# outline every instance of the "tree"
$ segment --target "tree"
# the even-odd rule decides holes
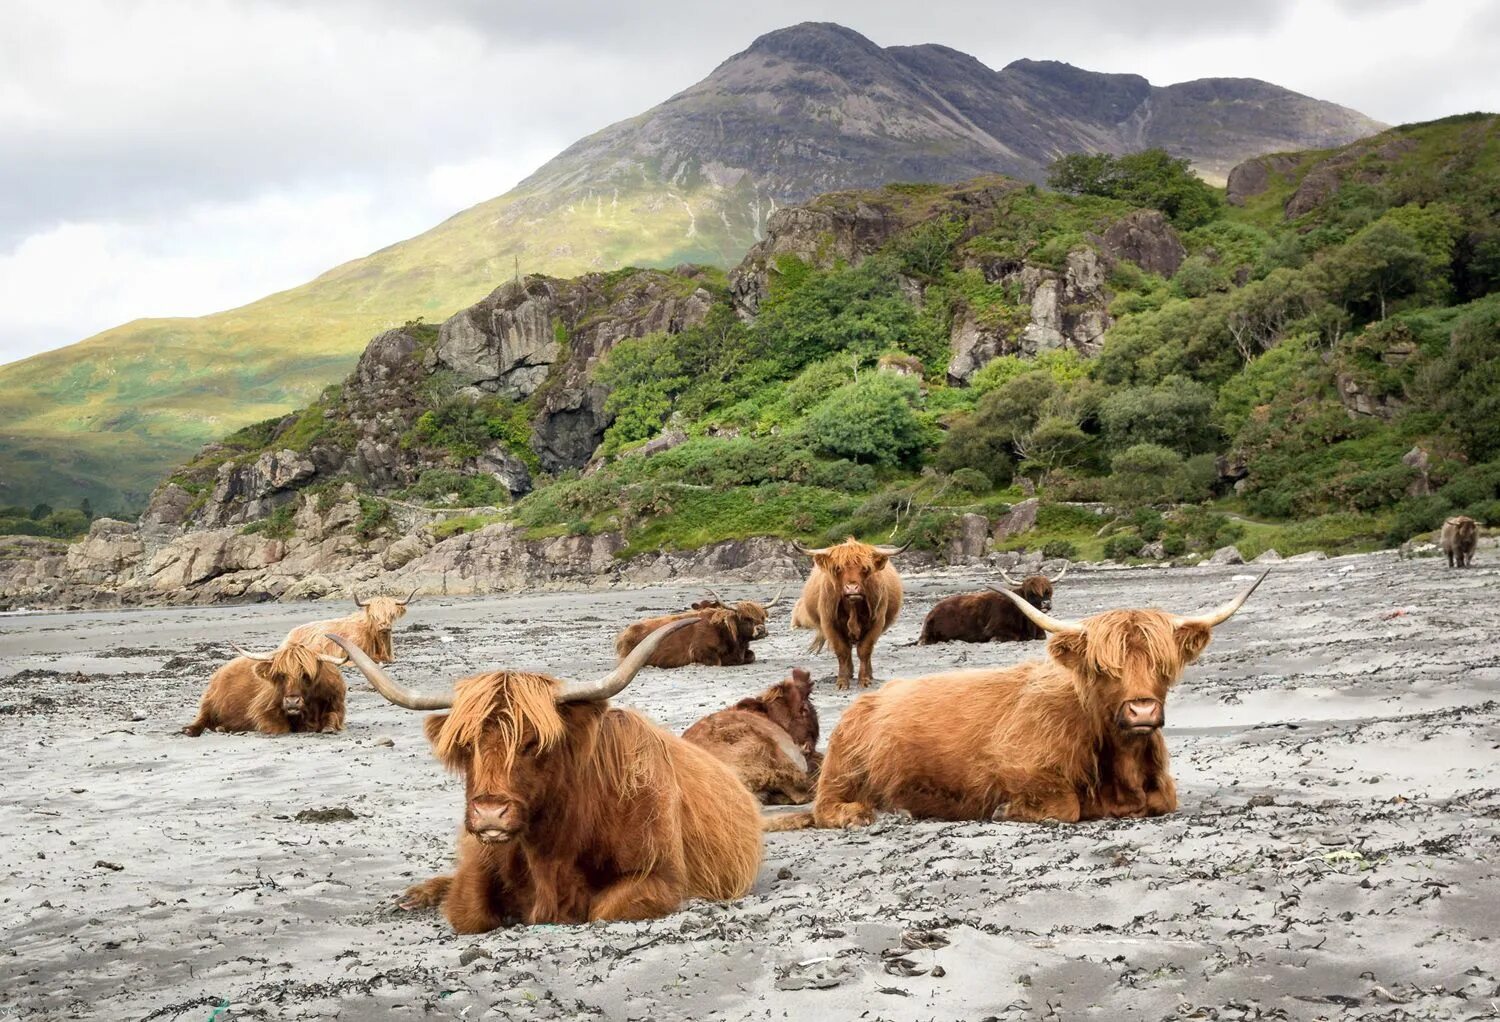
[[[813,409],[807,416],[805,427],[810,442],[824,453],[858,462],[882,465],[916,465],[929,434],[913,408],[920,392],[917,383],[907,377],[877,372],[865,374],[857,381],[840,388]]]
[[[1212,420],[1214,395],[1206,385],[1174,375],[1155,386],[1132,387],[1117,392],[1104,400],[1100,410],[1100,418],[1109,447],[1120,450],[1139,444],[1160,445],[1186,455],[1211,451],[1218,447],[1220,435]]]
[[[1108,154],[1072,154],[1061,157],[1049,166],[1048,185],[1060,191],[1117,199],[1136,205],[1160,210],[1179,228],[1190,229],[1208,223],[1221,215],[1222,202],[1217,191],[1192,173],[1188,160],[1174,158],[1163,149],[1150,149],[1117,158]]]

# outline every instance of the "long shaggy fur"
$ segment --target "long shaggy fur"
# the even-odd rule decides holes
[[[728,605],[712,601],[702,601],[688,611],[645,620],[630,625],[619,634],[615,643],[616,656],[623,658],[657,628],[674,621],[696,616],[697,624],[670,635],[657,647],[648,664],[659,668],[674,668],[695,664],[714,666],[733,666],[753,663],[756,657],[749,643],[766,635],[767,612],[762,605],[749,601]]]
[[[1440,535],[1440,547],[1447,557],[1449,568],[1471,566],[1478,539],[1478,522],[1471,517],[1461,515],[1448,518],[1443,524]]]
[[[819,760],[815,751],[818,733],[817,711],[810,700],[811,678],[807,671],[795,669],[792,677],[769,688],[757,696],[743,699],[733,706],[702,718],[685,731],[683,739],[705,749],[732,769],[741,782],[763,802],[778,804],[804,804],[811,799],[811,785]]]
[[[670,734],[633,712],[598,703],[555,704],[556,680],[545,675],[496,671],[459,682],[452,711],[429,717],[425,728],[437,756],[465,778],[468,803],[505,801],[521,822],[519,831],[505,843],[483,844],[465,828],[459,835],[457,872],[413,887],[405,900],[409,908],[439,902],[458,932],[483,932],[509,922],[577,923],[600,919],[644,919],[669,914],[688,898],[730,899],[744,895],[754,882],[761,854],[756,803],[729,769],[702,750]]]
[[[925,617],[919,640],[919,644],[959,641],[978,643],[996,641],[1023,641],[1044,639],[1046,634],[1004,596],[992,590],[950,596],[938,602]],[[1035,575],[1026,578],[1013,591],[1033,606],[1045,611],[1050,609],[1053,592],[1052,583],[1045,576]]]
[[[203,695],[197,717],[182,732],[195,738],[208,729],[233,732],[258,731],[271,734],[344,730],[346,686],[338,669],[318,659],[318,652],[300,643],[279,647],[268,662],[238,656],[214,673]],[[283,699],[290,694],[303,697],[302,713],[290,716],[283,707]]]
[[[391,631],[394,623],[406,614],[406,608],[398,599],[380,596],[371,598],[364,608],[342,618],[325,620],[294,627],[283,641],[283,645],[300,643],[318,652],[341,656],[342,650],[325,637],[325,633],[332,632],[355,644],[373,660],[382,664],[391,663],[394,659]]]
[[[820,652],[825,645],[831,646],[839,662],[837,688],[847,689],[853,677],[853,653],[857,650],[860,659],[859,686],[868,687],[873,680],[872,653],[878,638],[894,623],[902,607],[903,591],[900,576],[888,557],[852,537],[813,557],[815,562],[792,614],[792,626],[816,631],[808,651]],[[863,595],[858,600],[845,595],[845,585],[858,585]]]
[[[1161,731],[1133,735],[1116,726],[1118,709],[1129,700],[1154,699],[1164,705],[1168,689],[1209,642],[1209,629],[1196,623],[1175,627],[1170,616],[1157,611],[1121,610],[1087,619],[1084,633],[1054,635],[1048,645],[1049,657],[1002,669],[967,670],[893,682],[854,701],[831,736],[811,815],[775,821],[774,830],[804,826],[839,827],[869,823],[878,811],[905,810],[919,817],[946,819],[1078,820],[1105,817],[1157,815],[1176,810],[1176,796]]]

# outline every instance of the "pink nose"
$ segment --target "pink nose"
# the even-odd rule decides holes
[[[1121,727],[1132,729],[1154,729],[1162,727],[1164,723],[1164,710],[1160,701],[1153,699],[1133,699],[1122,704],[1118,713],[1118,722]]]
[[[511,837],[519,827],[518,813],[513,803],[506,801],[474,800],[469,803],[466,822],[467,829],[482,840],[489,841],[502,841]]]
[[[843,588],[843,592],[846,597],[862,598],[864,594],[861,586],[857,584],[846,584]]]
[[[290,713],[300,713],[303,709],[304,705],[304,701],[303,697],[297,696],[288,696],[283,699],[282,703],[284,711]]]

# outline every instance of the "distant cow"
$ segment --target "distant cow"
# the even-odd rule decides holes
[[[404,600],[381,595],[362,602],[356,594],[354,601],[360,612],[342,618],[320,621],[292,628],[282,644],[302,643],[320,652],[339,653],[338,648],[326,637],[328,633],[340,635],[359,646],[361,650],[378,663],[391,663],[394,659],[391,633],[394,622],[404,615],[408,605],[416,593],[415,589]]]
[[[448,693],[425,695],[400,686],[350,641],[335,638],[374,687],[394,704],[416,710],[448,710],[427,717],[424,728],[437,758],[464,778],[466,791],[455,873],[410,887],[401,905],[408,909],[440,904],[455,931],[482,933],[509,922],[556,924],[656,918],[668,914],[690,898],[730,900],[750,891],[762,857],[757,802],[723,762],[629,710],[612,708],[607,701],[626,687],[667,636],[687,624],[673,621],[646,638],[612,671],[596,682],[567,682],[542,674],[503,669],[463,679]]]
[[[901,578],[889,560],[910,546],[893,547],[868,545],[850,537],[843,543],[815,550],[796,544],[797,550],[813,558],[814,565],[792,614],[792,627],[816,630],[809,651],[819,653],[826,644],[831,646],[838,660],[837,688],[848,689],[853,676],[852,653],[857,648],[860,662],[859,687],[868,687],[873,679],[871,657],[876,640],[893,624],[901,609],[903,594]]]
[[[1476,520],[1468,516],[1461,515],[1448,518],[1443,524],[1440,537],[1440,547],[1447,556],[1449,568],[1471,566],[1478,539],[1478,524]]]
[[[847,710],[831,736],[811,811],[767,820],[767,829],[858,826],[870,823],[878,812],[904,810],[918,817],[951,820],[1075,821],[1100,818],[1154,816],[1172,812],[1178,807],[1162,729],[1168,690],[1210,642],[1212,629],[1230,617],[1264,579],[1264,574],[1238,596],[1210,613],[1188,618],[1155,610],[1111,610],[1080,621],[1054,619],[1013,594],[1006,596],[1050,636],[1046,657],[1003,669],[965,670],[894,682],[860,697]]]
[[[759,696],[742,699],[732,707],[715,712],[693,724],[683,735],[685,741],[701,746],[729,766],[750,791],[769,804],[803,804],[811,799],[811,779],[819,763],[815,751],[819,728],[816,710],[810,699],[812,684],[810,673],[800,668],[792,670],[792,677],[765,690]]]
[[[197,718],[182,731],[195,738],[208,729],[233,732],[258,731],[271,734],[302,732],[336,732],[344,729],[346,686],[337,668],[348,658],[320,653],[305,645],[293,642],[265,655],[250,654],[235,647],[240,654],[213,674],[202,698]]]
[[[663,625],[677,620],[693,620],[694,624],[671,635],[658,647],[648,666],[674,668],[695,664],[714,666],[732,666],[752,663],[756,658],[750,642],[766,637],[768,612],[780,602],[780,593],[764,606],[749,600],[727,605],[710,589],[710,599],[694,603],[689,611],[650,619],[633,624],[621,632],[615,642],[617,656],[624,657],[647,636]]]
[[[940,600],[926,616],[919,640],[920,644],[959,641],[975,643],[995,641],[1022,641],[1045,639],[1045,633],[1016,608],[1009,599],[996,590],[959,594]],[[1053,584],[1062,580],[1068,570],[1066,565],[1058,576],[1032,575],[1018,582],[1001,569],[1001,575],[1016,594],[1037,609],[1047,612],[1052,608]]]

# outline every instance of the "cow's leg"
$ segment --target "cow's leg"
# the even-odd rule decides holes
[[[405,891],[396,904],[403,910],[412,911],[441,906],[453,882],[453,875],[441,875],[411,886]]]
[[[333,710],[328,713],[325,718],[321,730],[324,733],[329,733],[342,732],[345,727],[344,712],[341,710]]]
[[[1017,822],[1038,822],[1043,821],[1078,822],[1082,815],[1082,806],[1076,791],[1069,788],[1049,791],[1028,792],[1011,799],[1004,809],[1002,815],[1004,819]]]
[[[499,883],[489,867],[476,856],[467,860],[461,859],[442,903],[444,912],[456,933],[482,933],[496,929],[504,923],[504,915],[497,896]]]
[[[847,690],[853,678],[853,668],[852,651],[848,642],[839,633],[834,633],[828,636],[828,642],[838,660],[838,672],[836,686],[839,690]]]
[[[860,665],[859,672],[859,687],[864,688],[869,687],[874,679],[872,663],[872,654],[878,635],[871,633],[861,639],[858,648]]]
[[[681,884],[672,879],[656,873],[629,874],[595,895],[589,911],[589,920],[639,920],[659,918],[676,910],[682,902]]]
[[[205,730],[211,726],[211,717],[206,713],[200,711],[195,720],[182,729],[182,733],[187,736],[194,737],[200,736]]]
[[[815,825],[821,828],[843,828],[868,825],[875,820],[876,809],[869,799],[863,766],[837,736],[832,741],[821,765],[813,812]],[[859,699],[844,715],[852,730],[857,730],[869,714]]]

